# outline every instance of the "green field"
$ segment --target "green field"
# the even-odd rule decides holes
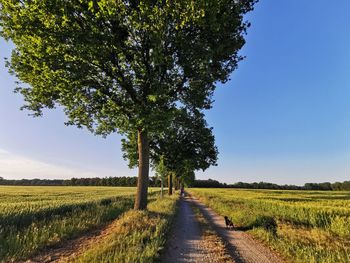
[[[74,187],[4,186],[0,186],[0,262],[19,261],[29,259],[47,248],[63,244],[66,240],[78,237],[88,232],[108,224],[112,230],[103,239],[70,260],[76,262],[153,262],[159,255],[159,251],[164,245],[168,229],[176,211],[177,195],[159,199],[158,189],[150,189],[148,211],[136,211],[132,210],[136,188],[130,187]],[[232,218],[235,225],[270,246],[291,262],[350,262],[350,192],[258,190],[224,189],[189,189],[190,193],[198,198],[221,215],[227,215]],[[277,223],[277,234],[263,226],[267,220],[273,218]]]
[[[338,262],[350,262],[350,192],[324,191],[292,191],[270,190],[249,190],[227,189],[190,189],[190,193],[199,198],[206,204],[220,214],[229,216],[238,227],[244,229],[276,250],[290,262],[327,262],[331,263]],[[277,222],[277,236],[263,227],[265,218],[274,218]]]
[[[136,188],[130,187],[67,187],[7,186],[0,186],[0,262],[7,261],[14,261],[27,259],[34,255],[39,251],[69,239],[77,237],[87,231],[98,228],[117,218],[124,212],[131,209],[133,205]],[[150,189],[150,199],[151,207],[157,196],[155,191]],[[170,200],[166,200],[174,204],[175,200]],[[174,207],[169,213],[174,213]],[[170,210],[172,206],[168,205]]]
[[[112,226],[113,231],[100,242],[78,256],[71,259],[70,262],[91,263],[111,262],[130,263],[147,263],[158,262],[159,253],[164,247],[169,230],[176,211],[176,201],[179,199],[177,194],[170,197],[168,196],[161,199],[151,200],[146,211],[139,211],[131,210],[123,214],[121,218],[113,222]]]

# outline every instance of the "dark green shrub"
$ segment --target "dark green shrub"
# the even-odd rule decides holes
[[[254,223],[254,227],[261,227],[270,232],[274,235],[277,235],[277,223],[275,219],[273,217],[269,216],[259,216]]]

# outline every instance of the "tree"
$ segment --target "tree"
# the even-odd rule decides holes
[[[196,109],[211,108],[211,98],[217,82],[225,82],[242,57],[237,53],[244,44],[244,35],[249,24],[243,20],[243,15],[252,9],[256,0],[237,1],[233,0],[177,0],[173,1],[161,0],[78,0],[64,1],[0,0],[0,20],[1,36],[15,44],[11,59],[7,64],[11,73],[15,75],[20,82],[16,90],[22,94],[26,103],[22,108],[32,111],[33,116],[41,116],[44,108],[52,109],[60,104],[68,118],[66,124],[86,128],[96,134],[105,136],[116,131],[123,135],[132,132],[138,132],[138,179],[135,209],[145,209],[147,205],[147,196],[149,165],[149,137],[162,131],[167,127],[174,110],[181,104]]]
[[[185,172],[185,173],[180,176],[181,185],[182,183],[184,186],[189,187],[193,185],[195,181],[195,172],[193,170],[189,169]]]
[[[216,165],[217,157],[217,150],[214,137],[212,133],[212,129],[207,127],[207,124],[204,118],[204,114],[195,110],[191,112],[185,109],[181,109],[173,120],[167,131],[163,136],[156,139],[154,148],[156,155],[164,154],[164,163],[168,170],[173,172],[175,178],[185,180],[192,177],[195,170],[205,170],[212,165]],[[173,176],[169,176],[170,183],[171,185]],[[155,161],[157,161],[157,157],[154,157]]]
[[[166,178],[168,172],[164,164],[164,160],[163,156],[160,156],[160,160],[159,161],[155,166],[156,175],[159,180],[160,180],[161,184],[161,198],[163,198],[163,192],[164,182]]]
[[[171,123],[163,133],[153,137],[150,141],[150,153],[151,159],[157,168],[161,167],[163,172],[168,174],[168,193],[172,195],[173,176],[188,184],[194,180],[194,171],[202,169],[203,171],[212,165],[216,165],[218,151],[215,145],[215,139],[212,133],[212,128],[209,128],[204,118],[204,114],[196,110],[190,111],[186,108],[182,108],[177,110]],[[137,151],[136,134],[129,134],[128,139],[124,139],[122,143],[122,149],[124,152],[124,158],[129,161],[129,166],[133,167],[137,165]]]

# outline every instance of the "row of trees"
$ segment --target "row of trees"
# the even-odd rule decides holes
[[[257,189],[268,189],[291,190],[346,190],[346,191],[350,190],[350,181],[338,182],[332,183],[328,182],[318,183],[305,183],[304,186],[288,185],[281,185],[265,182],[259,182],[249,183],[239,182],[232,184],[221,183],[218,181],[210,179],[206,180],[196,180],[192,183],[191,187],[208,188],[234,188]]]
[[[154,187],[161,187],[162,185],[171,189],[175,186],[175,188],[179,188],[179,183],[185,183],[187,187],[210,188],[233,188],[256,189],[297,190],[341,190],[350,191],[350,181],[338,182],[332,183],[328,182],[320,183],[307,183],[303,186],[289,185],[281,185],[265,182],[259,182],[249,183],[239,182],[232,184],[220,183],[219,181],[210,179],[206,180],[190,180],[188,176],[185,181],[179,180],[175,177],[174,185],[170,185],[168,178],[162,178],[158,176],[149,177],[149,186]],[[75,178],[64,180],[32,179],[11,180],[7,180],[1,177],[0,178],[0,185],[14,185],[61,186],[128,186],[135,187],[137,184],[137,177],[116,177],[94,178]]]
[[[28,0],[0,0],[0,35],[15,44],[11,59],[7,64],[11,73],[20,81],[17,90],[23,95],[26,103],[23,108],[32,111],[34,116],[41,116],[44,108],[53,108],[57,105],[61,105],[68,118],[66,124],[85,127],[95,134],[105,136],[116,131],[124,136],[123,149],[130,166],[138,166],[137,190],[134,209],[145,209],[147,205],[147,190],[149,182],[149,166],[156,167],[162,158],[166,173],[181,177],[193,177],[195,170],[206,168],[216,163],[217,153],[213,136],[204,119],[203,110],[211,108],[213,93],[218,82],[224,83],[242,58],[238,53],[245,43],[244,36],[249,25],[243,18],[246,13],[252,10],[256,0],[235,1],[231,0],[177,0],[173,1],[153,0],[32,1]]]
[[[137,184],[137,177],[116,177],[94,178],[84,178],[60,179],[62,180],[56,179],[52,180],[46,179],[31,179],[11,180],[7,180],[0,177],[0,185],[34,185],[41,186],[39,185],[52,186],[131,186],[135,187]],[[149,181],[149,185],[152,187],[160,186],[160,183],[157,177],[150,177]]]
[[[99,177],[91,178],[83,178],[61,179],[22,179],[18,180],[10,179],[10,180],[0,177],[0,185],[11,185],[34,186],[127,186],[133,187],[137,186],[137,177],[113,177],[97,178]],[[162,177],[154,176],[149,178],[148,186],[153,187],[160,187],[162,184]],[[179,188],[180,184],[182,181],[175,177],[174,179],[175,183],[172,187]],[[163,186],[169,187],[168,181],[163,181]]]

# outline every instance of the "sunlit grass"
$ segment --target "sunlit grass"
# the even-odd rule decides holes
[[[127,210],[132,208],[136,188],[112,187],[30,187],[16,186],[14,187],[0,187],[1,192],[0,197],[0,262],[5,261],[16,261],[20,259],[25,259],[36,253],[40,250],[46,247],[55,245],[65,240],[76,237],[85,232],[100,226],[114,219]]]
[[[147,211],[129,211],[123,214],[120,219],[116,220],[113,224],[111,233],[98,244],[93,244],[95,245],[76,258],[69,261],[80,262],[116,262],[120,263],[125,262],[132,263],[143,262],[141,263],[153,262],[159,258],[159,254],[165,243],[169,227],[174,217],[178,195],[174,195],[171,197],[165,197],[162,199],[158,199],[150,203]]]
[[[259,238],[278,251],[292,262],[350,262],[350,192],[297,191],[222,189],[190,189],[191,193],[199,198],[206,204],[222,215],[227,215],[233,218],[234,223],[244,229],[250,229],[249,232],[257,238]],[[278,222],[277,237],[256,224],[263,216],[273,217]]]

